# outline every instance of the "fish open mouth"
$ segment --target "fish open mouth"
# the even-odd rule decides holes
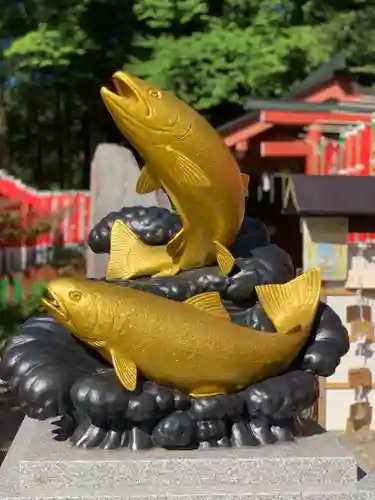
[[[116,90],[118,95],[125,98],[129,100],[138,101],[140,100],[140,97],[132,83],[130,79],[127,79],[126,75],[116,71],[112,78],[113,84]]]
[[[43,305],[47,308],[46,309],[56,314],[62,319],[66,320],[67,319],[67,315],[65,310],[55,295],[51,290],[47,288],[45,291],[41,300]]]
[[[119,71],[112,76],[112,89],[105,87],[101,87],[101,94],[103,99],[107,106],[111,104],[116,108],[118,108],[122,113],[126,112],[130,120],[134,119],[132,109],[142,106],[144,109],[143,113],[147,116],[151,113],[148,105],[140,90],[138,88],[136,82],[133,81],[132,77]],[[126,99],[129,109],[127,109],[124,105],[123,99]]]
[[[124,98],[134,103],[145,103],[134,83],[131,78],[125,74],[121,72],[116,72],[112,77],[112,88],[102,87],[101,92],[114,100],[119,97]]]

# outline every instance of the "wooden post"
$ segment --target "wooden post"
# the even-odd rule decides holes
[[[319,389],[318,410],[318,423],[321,427],[325,428],[326,424],[326,379],[323,377],[319,377]]]
[[[317,421],[321,427],[325,428],[326,424],[326,393],[327,387],[326,378],[323,377],[319,377],[319,396],[318,400]],[[327,298],[326,291],[324,287],[324,282],[322,285],[321,301],[325,303],[327,302]]]

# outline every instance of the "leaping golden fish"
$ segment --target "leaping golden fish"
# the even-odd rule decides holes
[[[190,107],[173,95],[163,91],[138,78],[122,72],[117,72],[112,76],[117,93],[103,87],[101,95],[117,126],[139,152],[145,162],[137,184],[137,193],[149,193],[161,187],[165,190],[180,215],[183,227],[168,245],[155,247],[144,244],[125,223],[116,220],[111,232],[111,253],[106,279],[129,279],[134,277],[155,275],[162,276],[176,274],[180,271],[203,266],[217,261],[223,274],[229,274],[234,264],[234,259],[229,250],[239,231],[245,212],[245,193],[250,177],[241,173],[238,164],[222,139],[206,120]]]
[[[256,288],[259,300],[278,332],[261,332],[232,323],[217,293],[207,293],[190,298],[182,304],[148,293],[110,283],[66,277],[56,279],[49,284],[43,304],[51,314],[77,337],[89,345],[97,349],[112,362],[118,378],[128,391],[136,390],[138,369],[148,379],[196,396],[205,396],[236,391],[253,383],[278,374],[286,370],[306,343],[316,312],[320,296],[321,282],[320,271],[314,268],[285,285],[265,285]]]

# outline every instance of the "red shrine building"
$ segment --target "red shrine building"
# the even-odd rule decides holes
[[[240,118],[221,127],[219,131],[227,144],[234,152],[241,165],[242,170],[251,176],[247,209],[248,215],[261,218],[274,231],[274,241],[287,250],[292,256],[297,267],[302,267],[302,241],[300,229],[300,216],[331,215],[339,216],[350,215],[349,244],[374,238],[375,226],[370,228],[364,224],[375,212],[375,206],[359,207],[357,202],[370,205],[375,196],[375,178],[369,182],[368,176],[373,176],[375,171],[374,141],[375,133],[375,95],[372,91],[357,84],[347,70],[345,58],[340,54],[311,74],[282,98],[265,100],[248,99],[247,106],[249,113]],[[289,189],[292,183],[294,210],[288,210],[286,196]],[[321,176],[320,180],[312,179],[311,176]],[[353,176],[360,177],[353,185]],[[356,224],[352,224],[354,215]],[[338,180],[338,176],[346,178]]]
[[[375,93],[357,83],[347,70],[344,56],[338,55],[315,71],[282,98],[265,100],[249,99],[247,103],[248,114],[220,128],[220,133],[239,161],[242,170],[250,175],[247,215],[262,219],[271,230],[272,240],[292,256],[295,267],[301,270],[317,266],[321,268],[323,283],[323,300],[334,309],[348,329],[350,337],[350,349],[334,374],[326,380],[322,378],[318,414],[318,422],[329,430],[342,430],[350,434],[363,429],[375,429],[375,261]],[[358,393],[365,389],[366,395],[360,399]]]

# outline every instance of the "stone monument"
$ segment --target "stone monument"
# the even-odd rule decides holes
[[[137,161],[130,150],[120,145],[103,143],[98,145],[94,154],[91,169],[90,191],[91,195],[91,208],[90,219],[92,227],[104,218],[109,212],[117,211],[120,206],[158,206],[170,209],[169,199],[161,189],[145,195],[136,194],[136,185],[140,170]],[[87,271],[88,277],[101,278],[105,276],[108,263],[108,254],[95,254],[88,248],[87,255]]]
[[[290,256],[272,243],[263,223],[245,216],[246,179],[224,144],[207,123],[181,101],[127,74],[114,74],[116,93],[102,88],[102,97],[120,129],[127,134],[146,161],[135,186],[138,193],[150,193],[162,187],[174,202],[176,212],[157,206],[107,207],[90,233],[89,244],[95,254],[111,254],[105,279],[60,278],[49,284],[42,300],[49,315],[29,319],[7,341],[1,358],[0,373],[28,415],[1,469],[1,498],[124,499],[193,498],[374,500],[372,476],[359,479],[355,461],[333,438],[319,433],[307,438],[305,413],[315,404],[319,393],[318,378],[332,375],[349,347],[348,334],[335,312],[319,301],[320,279],[317,269],[296,278]],[[112,196],[110,183],[99,198]]]

